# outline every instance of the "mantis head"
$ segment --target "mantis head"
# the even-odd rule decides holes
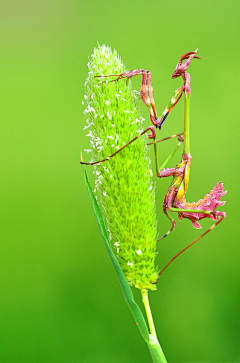
[[[171,78],[173,79],[176,78],[180,76],[185,76],[185,72],[187,71],[188,67],[190,64],[192,59],[194,58],[201,59],[200,57],[196,55],[198,52],[198,48],[193,52],[188,52],[182,55],[173,73]],[[185,60],[186,60],[183,64],[181,63]]]

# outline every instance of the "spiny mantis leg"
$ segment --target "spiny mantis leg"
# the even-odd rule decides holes
[[[182,95],[184,89],[184,85],[183,85],[175,91],[168,105],[163,112],[161,116],[157,119],[157,114],[155,104],[153,93],[152,80],[152,76],[150,71],[142,69],[135,70],[116,75],[98,76],[94,76],[102,78],[111,77],[118,77],[110,82],[117,81],[121,79],[127,79],[138,75],[142,75],[141,93],[141,97],[148,109],[150,114],[150,119],[154,126],[160,129],[171,111],[180,99]]]
[[[181,254],[194,244],[203,237],[214,228],[225,218],[226,214],[223,212],[221,212],[221,218],[206,231],[191,243],[177,254],[170,260],[167,264],[160,272],[157,281],[151,284],[157,284],[162,274],[169,265]],[[195,210],[194,212],[196,212]]]
[[[116,81],[120,79],[127,78],[127,80],[132,77],[141,74],[142,78],[141,95],[144,102],[147,106],[149,110],[150,114],[150,118],[154,126],[158,127],[160,129],[169,114],[176,104],[180,99],[182,95],[183,91],[187,91],[190,92],[190,86],[185,83],[190,82],[190,76],[186,72],[187,69],[190,63],[193,58],[200,58],[196,54],[198,50],[194,52],[188,52],[181,56],[178,64],[171,78],[176,78],[182,75],[184,80],[184,84],[179,88],[175,92],[170,102],[163,112],[162,116],[158,120],[157,117],[155,103],[153,95],[153,90],[151,78],[151,73],[147,70],[139,69],[117,75],[95,76],[96,77],[104,78],[113,76],[118,77],[110,82]],[[132,140],[129,143],[107,158],[97,162],[91,163],[84,163],[81,156],[81,164],[90,165],[96,164],[100,162],[108,160],[111,157],[115,155],[125,147],[149,130],[147,129]],[[156,151],[155,134],[153,138],[153,130],[151,135],[148,137],[154,139],[154,147]],[[186,59],[188,60],[183,64],[181,62]],[[158,141],[164,141],[164,139]]]

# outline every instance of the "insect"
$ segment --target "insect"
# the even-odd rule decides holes
[[[123,73],[119,75],[110,75],[105,77],[115,76],[114,81],[125,78],[129,78],[142,74],[141,97],[150,112],[150,119],[153,125],[149,127],[113,154],[102,160],[90,163],[86,163],[81,160],[81,164],[92,165],[108,160],[144,134],[149,131],[148,137],[154,141],[149,143],[149,145],[154,144],[156,171],[158,178],[173,176],[173,180],[165,196],[163,204],[163,211],[170,221],[172,225],[168,232],[158,239],[159,241],[169,235],[171,231],[175,229],[176,223],[168,212],[178,212],[178,219],[186,218],[190,220],[195,228],[201,228],[199,221],[204,218],[209,218],[216,221],[211,227],[185,248],[172,258],[166,266],[160,272],[157,280],[154,284],[158,282],[161,275],[174,259],[195,243],[214,228],[226,217],[226,213],[221,211],[216,211],[217,207],[226,203],[220,200],[226,193],[223,189],[223,183],[219,182],[204,198],[195,203],[186,203],[185,196],[188,188],[190,168],[192,158],[190,152],[189,119],[189,104],[191,91],[190,84],[190,76],[187,70],[193,58],[200,58],[196,55],[198,50],[195,51],[183,54],[180,59],[172,75],[172,79],[182,76],[183,80],[182,86],[176,90],[170,102],[163,112],[161,116],[157,118],[150,72],[145,70],[140,69]],[[161,129],[164,122],[171,111],[178,102],[183,94],[185,102],[184,109],[184,133],[173,135],[167,138],[156,141],[156,134],[155,127]],[[157,148],[156,146],[157,142],[163,141],[174,137],[178,137],[178,143],[174,150],[161,166],[159,169],[158,165]],[[183,142],[184,146],[180,163],[171,168],[164,168]]]
[[[180,62],[179,62],[173,74],[172,79],[181,74],[185,80],[184,95],[185,100],[184,125],[184,137],[178,135],[179,142],[176,148],[163,164],[158,169],[157,155],[155,151],[155,157],[157,176],[161,178],[164,177],[173,176],[173,180],[165,196],[163,204],[163,210],[165,214],[169,219],[172,225],[171,229],[164,235],[157,240],[160,240],[165,237],[175,228],[176,224],[175,220],[170,216],[169,212],[178,212],[178,219],[186,218],[192,221],[193,226],[198,229],[201,228],[199,221],[204,218],[209,218],[216,221],[211,227],[185,248],[172,258],[166,266],[160,272],[157,280],[154,284],[158,282],[161,275],[165,269],[169,266],[171,262],[200,239],[214,228],[226,217],[226,213],[221,211],[215,211],[217,207],[225,204],[225,201],[220,201],[221,197],[225,195],[228,191],[223,191],[223,183],[219,182],[205,197],[197,202],[190,203],[186,202],[185,197],[188,188],[190,168],[192,158],[190,153],[189,120],[189,103],[191,91],[190,84],[190,77]],[[184,147],[181,162],[172,168],[165,168],[166,165],[183,141]],[[153,144],[156,144],[154,139]]]

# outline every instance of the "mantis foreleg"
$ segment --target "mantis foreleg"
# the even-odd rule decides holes
[[[142,75],[141,92],[141,97],[143,101],[147,107],[150,114],[150,119],[154,126],[160,129],[165,121],[167,117],[174,107],[177,104],[181,97],[184,89],[184,85],[183,85],[175,91],[168,105],[164,110],[161,116],[157,119],[157,115],[153,93],[152,78],[151,72],[148,70],[140,69],[135,70],[116,75],[96,76],[97,77],[105,78],[108,77],[117,77],[110,82],[117,81],[121,79],[128,79],[138,75]]]

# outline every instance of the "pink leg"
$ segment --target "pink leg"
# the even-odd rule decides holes
[[[141,93],[141,97],[148,109],[150,114],[150,120],[154,126],[160,129],[169,114],[174,107],[180,99],[182,95],[184,89],[184,85],[176,90],[170,102],[165,110],[164,110],[162,115],[158,119],[155,104],[153,93],[152,80],[151,72],[148,70],[138,69],[131,71],[122,73],[118,75],[96,76],[97,77],[113,77],[111,76],[117,77],[110,82],[121,80],[120,79],[127,79],[138,75],[142,75]]]
[[[218,219],[218,221],[214,224],[206,231],[200,236],[191,243],[177,254],[171,259],[168,263],[160,272],[157,281],[151,284],[157,284],[162,274],[169,265],[181,254],[194,244],[209,232],[214,228],[226,217],[226,213],[224,212],[216,211],[218,212],[213,212],[216,216]]]
[[[111,82],[126,78],[127,80],[132,77],[139,75],[142,75],[141,93],[141,97],[143,101],[149,110],[151,122],[152,122],[154,126],[158,125],[154,98],[153,95],[153,90],[151,78],[151,74],[152,73],[147,70],[141,69],[131,71],[122,73],[123,74],[115,75],[109,75],[104,77],[112,77],[110,76],[118,77],[111,81]],[[98,77],[102,77],[100,76],[95,76]]]
[[[114,153],[106,158],[95,162],[88,162],[90,163],[83,162],[82,155],[81,156],[81,160],[80,164],[88,165],[92,165],[100,163],[108,160],[124,149],[126,147],[135,141],[140,137],[146,133],[147,131],[151,131],[151,134],[147,135],[149,138],[150,139],[154,139],[156,138],[156,134],[155,129],[153,126],[150,126],[141,133],[138,135],[133,139],[129,142]]]

